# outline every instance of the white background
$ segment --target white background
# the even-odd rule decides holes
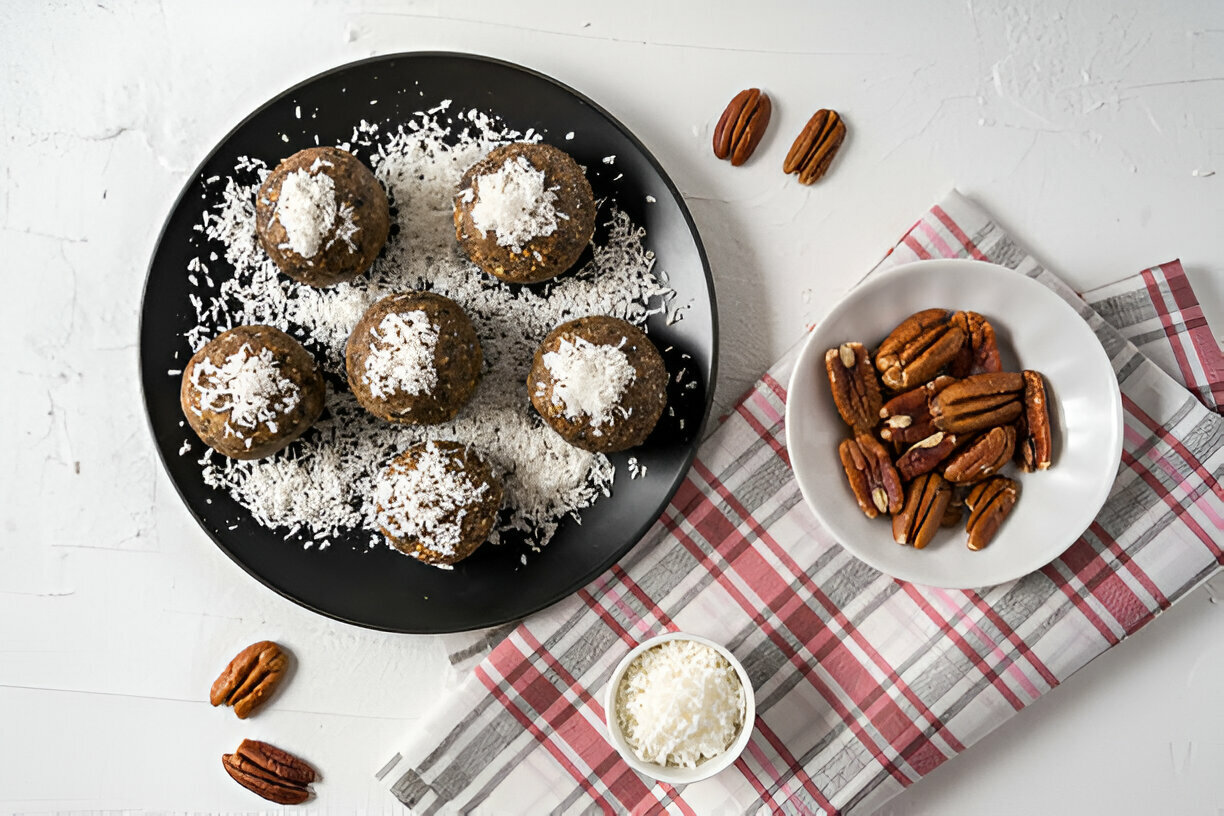
[[[164,217],[192,168],[231,126],[269,97],[320,70],[370,55],[420,49],[468,50],[526,64],[585,92],[628,125],[659,158],[688,200],[710,256],[723,315],[719,404],[725,406],[804,333],[928,206],[954,184],[981,202],[1056,271],[1082,290],[1181,257],[1219,333],[1224,305],[1224,6],[1217,2],[656,3],[470,2],[52,3],[16,0],[0,7],[0,341],[0,812],[131,808],[245,810],[263,805],[224,776],[218,757],[247,735],[295,749],[322,769],[317,808],[400,812],[371,775],[454,679],[437,638],[380,634],[324,620],[268,592],[225,558],[194,525],[160,469],[146,429],[136,373],[137,315],[147,261]],[[1224,703],[1219,692],[1224,669],[1224,578],[1208,585],[884,809],[892,814],[1142,813],[1217,814],[1224,808]],[[206,703],[210,681],[238,647],[266,636],[293,647],[302,666],[272,707],[245,724]],[[736,170],[710,156],[711,127],[733,93],[754,84],[772,94],[775,117],[755,159]],[[792,137],[819,106],[839,109],[851,133],[827,180],[809,190],[779,172]]]

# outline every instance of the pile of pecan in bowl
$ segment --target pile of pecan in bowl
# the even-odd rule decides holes
[[[994,537],[1018,499],[1019,483],[998,473],[1013,459],[1023,471],[1045,470],[1051,465],[1052,437],[1043,377],[1038,371],[1003,372],[993,326],[978,312],[931,308],[912,315],[895,328],[871,355],[862,342],[846,342],[826,352],[825,365],[837,410],[854,434],[839,445],[839,455],[858,505],[869,518],[890,514],[894,539],[900,544],[924,549],[940,528],[958,525],[967,506],[968,549],[983,549]]]

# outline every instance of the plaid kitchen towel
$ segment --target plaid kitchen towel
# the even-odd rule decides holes
[[[1198,397],[1204,405],[1218,412],[1224,404],[1224,358],[1179,261],[1173,261],[1144,271],[1133,277],[1083,293],[1083,298],[1110,324],[1116,328],[1147,357],[1152,360]]]
[[[976,206],[954,193],[915,224],[880,267],[931,257],[969,257],[991,261],[1035,278],[1065,297],[1092,327],[1114,363],[1125,408],[1124,450],[1116,484],[1095,523],[1057,561],[1013,583],[972,591],[934,589],[889,578],[847,554],[807,510],[789,467],[783,428],[785,388],[798,351],[792,351],[770,370],[701,447],[692,471],[653,530],[625,559],[579,593],[512,628],[377,774],[398,799],[418,812],[869,813],[1131,634],[1222,565],[1224,420],[1214,412],[1224,365],[1176,262],[1091,294],[1098,311],[1042,267]],[[732,768],[710,780],[678,788],[648,780],[630,770],[605,740],[602,694],[612,668],[629,648],[647,636],[679,629],[723,642],[743,661],[752,679],[759,714],[748,749]]]

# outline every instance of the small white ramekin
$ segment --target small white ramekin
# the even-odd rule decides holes
[[[747,745],[755,725],[755,699],[753,689],[746,671],[738,659],[723,646],[705,638],[680,632],[673,632],[651,638],[641,643],[626,654],[612,673],[605,691],[605,718],[610,742],[629,766],[639,773],[659,781],[675,785],[682,785],[707,779],[724,770],[736,761]],[[686,640],[702,644],[716,650],[735,669],[745,693],[745,707],[744,722],[736,739],[726,751],[701,763],[694,768],[682,768],[665,766],[639,759],[628,744],[619,726],[616,714],[616,696],[622,678],[632,660],[646,650],[670,640]]]

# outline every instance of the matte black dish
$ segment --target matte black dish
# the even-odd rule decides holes
[[[622,557],[660,516],[689,468],[710,406],[716,367],[717,324],[712,281],[699,236],[678,191],[649,152],[622,124],[581,94],[545,76],[516,65],[476,56],[444,53],[410,53],[364,60],[328,71],[282,93],[241,122],[206,158],[173,206],[151,260],[142,307],[140,359],[143,390],[152,431],[164,465],[187,506],[216,544],[247,572],[282,595],[316,612],[361,626],[402,632],[433,633],[468,630],[518,619],[574,593]],[[650,319],[649,332],[662,351],[671,374],[687,368],[685,382],[668,386],[675,417],[666,416],[644,447],[611,457],[618,474],[613,493],[582,513],[582,525],[566,520],[546,548],[520,563],[526,546],[504,535],[501,546],[485,546],[450,573],[419,564],[382,546],[367,550],[370,532],[357,531],[321,552],[259,525],[224,492],[204,486],[197,458],[202,446],[181,423],[177,378],[166,373],[181,368],[192,352],[182,334],[196,323],[188,302],[187,263],[210,250],[208,242],[192,229],[213,199],[204,197],[204,178],[231,175],[238,156],[262,157],[270,165],[306,146],[344,143],[360,119],[397,124],[445,99],[453,99],[457,109],[477,108],[497,115],[522,132],[532,127],[585,165],[597,198],[611,196],[648,233],[646,242],[677,293],[674,303],[687,305],[683,319],[668,327],[661,315]],[[625,466],[630,454],[647,467],[646,477],[631,480]],[[218,284],[227,273],[221,261],[209,265]],[[193,441],[192,453],[178,455],[184,440]],[[601,160],[615,154],[613,165]]]

